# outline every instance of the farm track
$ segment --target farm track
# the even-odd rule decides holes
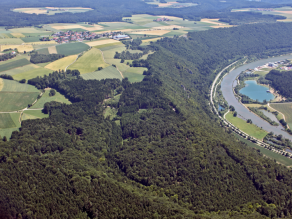
[[[74,64],[78,59],[79,57],[79,55],[82,53],[78,54],[75,60],[75,61],[70,64],[65,68],[65,73],[67,69],[70,65]]]
[[[106,61],[104,57],[103,51],[99,50],[101,51],[104,62],[110,65],[110,63],[106,62]],[[122,78],[124,79],[124,77],[122,73],[118,68],[117,66],[116,68],[119,72]]]

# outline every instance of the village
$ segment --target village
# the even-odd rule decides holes
[[[86,40],[92,40],[105,37],[107,38],[111,38],[117,40],[129,39],[131,38],[127,35],[122,35],[122,33],[121,31],[111,32],[107,32],[99,33],[86,31],[82,32],[72,31],[73,30],[69,30],[67,31],[63,31],[57,32],[52,35],[52,37],[43,37],[39,40],[44,41],[54,41],[60,44],[64,43],[68,43],[72,41],[82,42]]]

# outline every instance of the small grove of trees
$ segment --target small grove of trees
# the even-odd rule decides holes
[[[233,115],[235,117],[237,117],[237,112],[235,111]]]
[[[9,80],[14,80],[12,76],[11,75],[3,74],[4,75],[0,75],[0,79],[1,78]]]
[[[16,54],[7,53],[7,54],[0,55],[0,61],[6,61],[6,60],[14,58],[16,55]]]
[[[49,93],[49,96],[55,96],[56,92],[56,91],[57,90],[51,89]]]
[[[248,123],[252,124],[252,120],[251,119],[247,119],[247,123]]]
[[[42,63],[51,62],[59,59],[64,57],[64,55],[60,54],[51,54],[47,55],[43,54],[40,54],[37,52],[31,55],[31,57],[30,62],[35,64]]]

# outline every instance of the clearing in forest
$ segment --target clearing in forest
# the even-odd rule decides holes
[[[264,130],[260,128],[253,124],[248,123],[244,120],[241,119],[237,117],[234,117],[232,112],[230,112],[226,115],[226,119],[231,123],[242,131],[251,136],[257,139],[262,140],[268,133]]]
[[[47,118],[50,116],[47,114],[42,113],[42,110],[25,110],[23,113],[21,120],[24,121],[22,120],[37,119]]]
[[[50,90],[46,90],[44,94],[42,96],[30,109],[34,109],[43,108],[45,103],[49,102],[54,101],[62,103],[71,104],[71,102],[63,96],[63,95],[56,91],[56,94],[53,96],[49,96]],[[26,110],[25,112],[27,112]]]
[[[87,52],[80,57],[76,62],[71,65],[70,65],[68,69],[75,70],[73,69],[78,69],[82,75],[83,74],[93,72],[98,70],[99,67],[105,68],[109,66],[109,64],[105,63],[101,52],[99,49],[93,48]]]
[[[69,66],[71,64],[77,59],[78,55],[70,55],[72,56],[68,56],[55,61],[45,66],[45,68],[55,71],[61,70],[65,70],[67,66]]]
[[[82,74],[81,77],[86,80],[95,80],[93,79],[100,80],[110,78],[117,78],[121,80],[122,80],[122,77],[120,73],[115,67],[111,66],[108,67],[103,69],[99,71],[92,72],[90,73]]]
[[[285,118],[285,120],[288,124],[291,130],[292,126],[292,103],[271,103],[270,106],[276,110],[284,114]]]

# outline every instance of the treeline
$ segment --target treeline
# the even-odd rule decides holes
[[[279,91],[279,94],[287,98],[292,99],[292,88],[291,84],[292,78],[292,71],[285,71],[271,70],[264,78],[270,81],[271,81],[271,85],[275,90]]]
[[[16,55],[17,54],[7,53],[6,54],[0,55],[0,61],[6,61],[6,60],[14,58]]]
[[[44,54],[39,54],[38,52],[31,54],[30,62],[35,64],[42,63],[51,62],[59,59],[64,57],[64,55],[60,54],[50,54],[46,55]]]

